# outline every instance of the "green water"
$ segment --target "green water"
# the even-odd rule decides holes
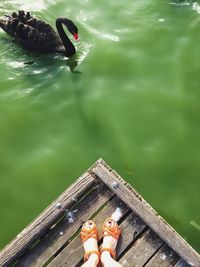
[[[76,58],[70,61],[58,55],[48,56],[39,56],[25,51],[13,43],[4,32],[0,31],[0,201],[0,244],[1,248],[19,233],[26,225],[95,161],[101,156],[140,192],[144,197],[196,250],[200,252],[200,199],[199,195],[200,181],[199,177],[200,169],[200,105],[199,70],[200,14],[189,5],[170,5],[169,1],[142,0],[138,1],[130,1],[54,0],[23,1],[19,0],[2,0],[0,4],[0,15],[22,8],[32,11],[36,16],[45,20],[54,25],[56,17],[63,16],[71,18],[79,28],[80,36]],[[69,67],[77,61],[76,73],[72,73]],[[34,61],[32,65],[23,64],[29,61]]]

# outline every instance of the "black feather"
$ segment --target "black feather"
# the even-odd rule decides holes
[[[64,30],[60,30],[59,34],[47,23],[43,21],[37,19],[32,16],[30,12],[26,12],[21,9],[18,13],[14,12],[10,15],[6,15],[4,19],[0,19],[0,27],[6,32],[15,38],[16,41],[23,47],[30,50],[35,51],[42,53],[50,53],[59,52],[69,56],[73,55],[76,51],[73,45],[67,36]],[[65,19],[69,25],[74,24],[69,20]],[[57,28],[62,26],[60,24]],[[64,43],[60,40],[64,40]],[[71,26],[67,29],[69,30]],[[73,30],[70,32],[74,32]]]

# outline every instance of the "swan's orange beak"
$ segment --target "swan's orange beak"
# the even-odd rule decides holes
[[[75,40],[78,41],[79,39],[78,34],[76,33],[73,35]]]

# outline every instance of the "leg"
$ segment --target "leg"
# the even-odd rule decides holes
[[[113,259],[115,258],[115,252],[120,232],[119,226],[118,226],[116,221],[112,219],[107,219],[104,224],[103,231],[104,238],[103,239],[102,249],[101,258],[101,262],[104,267],[122,267],[122,265],[115,261],[117,260]],[[105,248],[105,252],[104,250]]]
[[[104,251],[101,255],[101,262],[103,265],[101,266],[106,267],[112,267],[110,266],[115,267],[122,267],[122,265],[114,260],[111,256],[110,253],[105,251],[105,253]]]
[[[99,261],[99,254],[97,240],[97,232],[95,223],[92,221],[90,220],[83,224],[83,226],[81,232],[81,237],[83,244],[83,245],[85,252],[84,259],[85,263],[80,267],[96,267]]]
[[[90,256],[86,262],[82,265],[80,266],[83,267],[97,267],[97,265],[99,260],[97,255],[94,254],[90,255]]]

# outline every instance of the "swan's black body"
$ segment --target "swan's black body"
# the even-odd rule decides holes
[[[0,19],[0,27],[6,32],[15,38],[16,42],[20,44],[23,47],[29,50],[41,53],[61,53],[68,57],[73,56],[76,52],[75,48],[65,32],[63,27],[63,23],[65,25],[70,33],[73,34],[75,39],[78,39],[78,29],[71,20],[64,18],[58,18],[56,21],[56,26],[58,33],[48,24],[40,20],[34,18],[29,12],[20,11],[17,13],[12,13],[12,15],[6,16],[2,19]]]

